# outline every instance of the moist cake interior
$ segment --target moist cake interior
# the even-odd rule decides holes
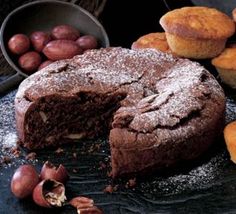
[[[73,97],[49,96],[40,98],[34,106],[28,113],[25,120],[27,125],[26,130],[29,133],[35,133],[31,135],[27,135],[26,141],[30,143],[26,147],[35,147],[37,142],[37,148],[43,148],[50,145],[55,145],[55,142],[62,144],[69,141],[75,141],[84,138],[94,138],[103,135],[108,134],[111,125],[113,113],[120,107],[120,101],[125,98],[126,94],[127,93],[117,92],[102,94],[94,92],[83,92],[81,91]]]

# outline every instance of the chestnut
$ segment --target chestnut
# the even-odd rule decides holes
[[[55,61],[49,60],[45,60],[47,61],[42,62],[40,66],[39,65],[38,70],[40,70],[46,67],[50,64],[54,62]]]
[[[57,207],[62,207],[65,203],[66,199],[65,192],[65,188],[63,184],[52,179],[45,179],[47,180],[43,180],[34,188],[33,193],[33,199],[36,204],[42,207],[50,208]]]
[[[14,195],[19,198],[25,198],[31,195],[35,187],[39,182],[39,176],[34,166],[30,165],[22,165],[16,170],[12,178],[11,183],[11,190]]]
[[[29,51],[31,52],[28,52],[24,54],[18,59],[18,63],[19,65],[25,72],[30,74],[31,73],[37,69],[41,63],[41,57],[39,53],[34,51]]]
[[[97,48],[98,45],[97,40],[94,36],[90,35],[86,35],[79,37],[76,41],[76,43],[84,50],[93,49]]]
[[[21,55],[19,54],[23,54],[29,50],[30,46],[30,41],[28,37],[24,34],[17,34],[13,36],[12,36],[8,42],[8,47],[10,51],[14,54]]]
[[[30,39],[33,46],[36,51],[41,52],[45,46],[51,39],[50,34],[47,33],[42,31],[35,31],[37,32],[33,32],[30,36]]]
[[[79,30],[78,30],[72,26],[68,25],[58,25],[60,26],[55,26],[52,30],[52,37],[55,39],[60,39],[60,40],[62,39],[75,41],[78,37],[79,39],[80,34]]]
[[[69,177],[68,173],[65,167],[61,164],[60,164],[58,168],[54,166],[51,162],[47,161],[46,161],[43,166],[41,170],[40,177],[42,180],[45,179],[53,179],[57,181],[65,184]]]

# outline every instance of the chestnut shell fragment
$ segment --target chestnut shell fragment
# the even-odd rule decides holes
[[[69,203],[72,206],[78,209],[79,208],[85,208],[92,207],[94,206],[94,202],[93,199],[87,198],[88,197],[79,196],[77,197],[76,197],[70,200]]]
[[[69,201],[69,204],[77,209],[77,213],[80,214],[103,214],[103,213],[98,207],[94,206],[94,200],[86,197],[80,196],[74,198]]]
[[[60,164],[58,168],[51,163],[52,162],[46,161],[43,166],[41,170],[40,177],[42,180],[47,179],[52,179],[62,183],[66,183],[66,182],[69,178],[68,172],[67,171],[65,167],[61,164]]]
[[[93,207],[83,208],[78,208],[77,211],[78,214],[103,214],[103,213],[98,207],[94,206]]]
[[[65,188],[63,184],[52,179],[45,179],[47,180],[42,180],[35,188],[33,192],[33,199],[36,204],[42,207],[52,208],[55,207],[62,207],[65,203],[66,199],[65,192]]]

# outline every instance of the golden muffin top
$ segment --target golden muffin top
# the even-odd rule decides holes
[[[170,50],[167,42],[166,37],[164,32],[160,33],[159,32],[157,33],[150,33],[145,35],[141,37],[136,41],[132,44],[131,49],[136,49],[153,48],[159,50],[163,52],[170,52]]]
[[[236,21],[236,8],[234,8],[232,12],[232,16],[235,23]]]
[[[195,7],[185,7],[178,9],[173,10],[167,13],[161,17],[160,22],[161,26],[163,27],[166,32],[180,36],[184,37],[202,39],[225,39],[229,37],[234,34],[235,30],[235,25],[232,19],[225,14],[213,8],[203,7],[193,6]]]
[[[212,64],[216,67],[224,69],[236,69],[236,47],[231,47],[233,48],[227,48],[218,56],[212,59]]]

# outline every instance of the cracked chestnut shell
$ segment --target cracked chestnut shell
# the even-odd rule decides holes
[[[42,207],[50,208],[57,207],[62,207],[65,203],[66,199],[65,192],[65,188],[63,184],[52,179],[45,179],[47,180],[43,180],[34,188],[33,195],[33,199],[36,204]]]
[[[67,171],[65,167],[61,164],[60,164],[58,168],[51,163],[52,162],[46,161],[43,166],[41,170],[40,177],[42,180],[47,179],[52,179],[62,183],[66,183],[66,182],[69,178],[68,172]]]
[[[79,196],[77,197],[76,197],[70,200],[69,203],[72,206],[78,209],[81,208],[85,208],[92,207],[94,206],[94,202],[93,199],[87,198],[88,197]]]
[[[35,168],[31,165],[26,164],[21,166],[15,171],[15,172],[12,178],[11,183],[11,190],[14,195],[19,198],[25,198],[31,195],[35,187],[39,182],[39,176]]]
[[[86,197],[80,196],[74,198],[69,201],[69,204],[77,209],[77,213],[80,214],[103,214],[103,213],[99,208],[94,205],[94,200]]]
[[[94,206],[93,207],[81,208],[77,208],[77,213],[80,214],[103,214],[103,213],[98,207]]]

